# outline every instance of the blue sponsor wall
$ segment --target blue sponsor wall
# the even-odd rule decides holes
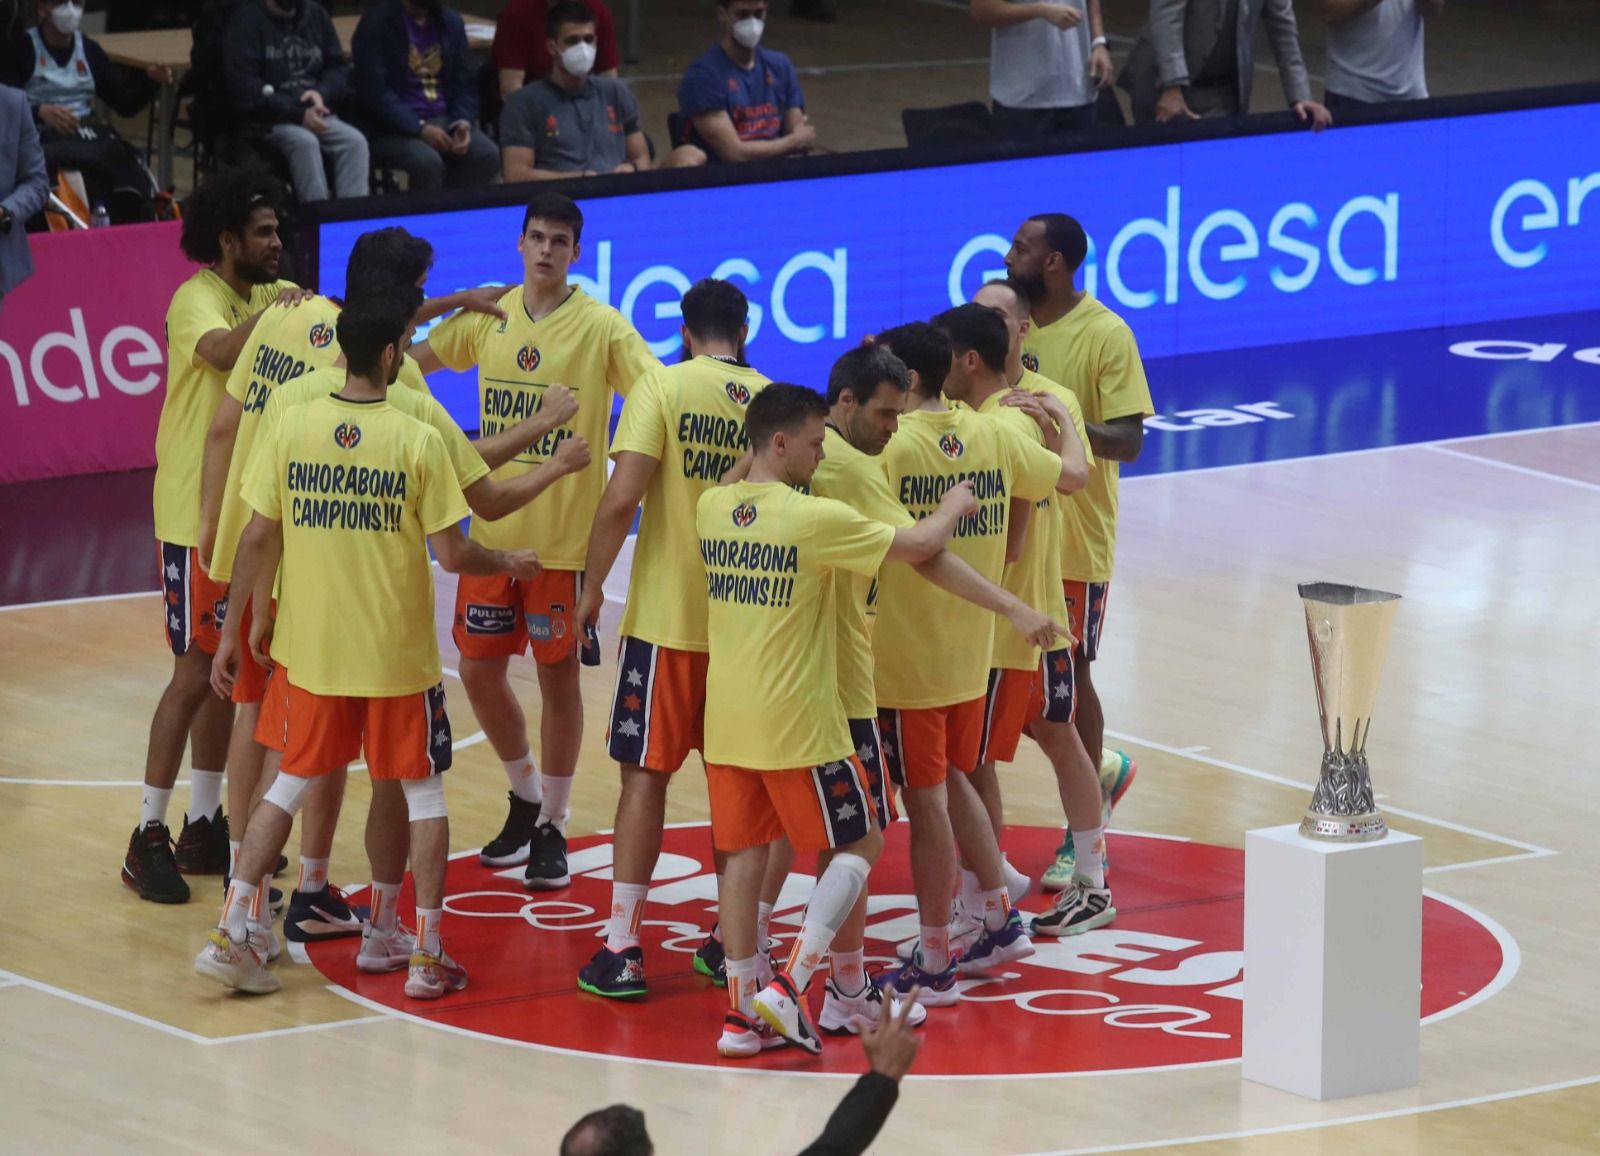
[[[621,310],[666,361],[678,357],[678,300],[694,279],[720,275],[741,284],[752,300],[751,362],[772,376],[821,386],[834,357],[871,331],[941,310],[1004,271],[1002,257],[1015,226],[1030,213],[1059,209],[1078,216],[1092,239],[1082,284],[1129,320],[1149,366],[1159,418],[1136,472],[1188,468],[1600,418],[1600,277],[1600,104],[1582,104],[1355,127],[776,182],[589,198],[577,282]],[[437,252],[430,292],[520,279],[520,206],[450,210],[322,224],[319,237],[319,286],[338,294],[349,249],[362,230],[398,223],[431,240]],[[439,374],[434,387],[465,428],[478,425],[473,375]],[[1517,345],[1460,349],[1474,342],[1523,342]]]

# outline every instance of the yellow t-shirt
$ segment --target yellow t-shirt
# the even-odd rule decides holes
[[[839,570],[835,572],[838,625],[838,690],[847,719],[873,719],[877,714],[874,678],[873,627],[877,613],[878,577]],[[811,493],[846,503],[863,516],[894,527],[912,526],[914,520],[890,490],[882,456],[867,455],[854,447],[831,425],[826,431],[825,456],[812,478]]]
[[[1046,327],[1033,326],[1023,349],[1029,367],[1077,395],[1086,424],[1102,424],[1121,417],[1153,415],[1154,409],[1134,334],[1124,321],[1097,299],[1086,295],[1072,311]],[[1083,490],[1069,497],[1063,508],[1063,577],[1077,581],[1106,582],[1112,577],[1117,516],[1120,462],[1102,459]]]
[[[480,436],[494,435],[535,413],[549,384],[564,384],[578,397],[578,415],[502,466],[495,476],[506,480],[527,473],[549,458],[564,439],[580,434],[593,450],[590,466],[551,485],[538,503],[493,522],[474,519],[470,536],[488,547],[535,550],[547,569],[581,570],[585,561],[589,533],[607,476],[604,448],[608,437],[613,391],[624,395],[643,374],[661,367],[638,333],[617,311],[575,288],[561,305],[536,323],[523,305],[523,286],[517,285],[498,300],[507,320],[480,313],[459,312],[431,331],[428,343],[444,365],[456,370],[479,366]]]
[[[744,407],[770,380],[751,368],[704,356],[647,373],[629,390],[610,452],[635,452],[659,461],[644,494],[621,634],[678,650],[707,651],[705,576],[693,528],[699,498],[733,466],[749,446],[744,426]]]
[[[438,432],[383,401],[353,402],[329,396],[284,409],[263,432],[245,480],[244,499],[255,510],[284,524],[278,628],[293,639],[292,656],[285,664],[292,686],[327,696],[386,697],[415,693],[438,684],[442,674],[436,638],[433,577],[425,536],[458,523],[469,512]]]
[[[213,367],[196,353],[198,342],[212,330],[232,330],[271,303],[292,282],[282,281],[253,286],[248,300],[241,298],[212,268],[198,271],[177,288],[166,313],[165,330],[168,353],[168,379],[156,436],[156,468],[153,497],[156,538],[166,543],[193,547],[199,544],[201,470],[206,437],[224,392],[228,373]]]
[[[918,410],[904,414],[884,453],[888,483],[898,502],[919,520],[931,514],[946,491],[961,478],[972,478],[979,509],[960,523],[947,548],[991,581],[1000,582],[1004,570],[1010,499],[1039,500],[1052,494],[1061,472],[1060,458],[993,417],[966,410]],[[935,708],[972,700],[986,693],[995,621],[993,613],[925,581],[905,563],[892,563],[881,573],[878,618],[874,632],[876,699],[880,707],[899,709]]]
[[[894,539],[895,528],[864,517],[842,503],[802,494],[779,482],[743,483],[710,489],[698,501],[696,523],[707,580],[709,649],[704,761],[753,770],[778,770],[811,767],[847,758],[854,751],[837,685],[837,622],[835,570],[870,576],[878,570]]]

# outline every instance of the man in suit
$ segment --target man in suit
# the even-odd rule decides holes
[[[1325,106],[1313,100],[1300,48],[1292,0],[1150,0],[1150,16],[1122,71],[1119,84],[1129,92],[1136,122],[1146,123],[1248,114],[1254,73],[1254,42],[1257,25],[1265,24],[1287,100],[1300,118],[1318,131],[1332,123]]]
[[[33,273],[33,265],[26,235],[26,222],[45,206],[49,190],[45,160],[26,94],[15,88],[0,85],[0,301]]]

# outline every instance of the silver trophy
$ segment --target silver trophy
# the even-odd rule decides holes
[[[1386,822],[1375,804],[1365,750],[1382,670],[1400,595],[1335,583],[1305,583],[1297,587],[1304,606],[1325,751],[1313,799],[1299,829],[1304,837],[1341,842],[1361,842],[1382,839],[1387,832]]]

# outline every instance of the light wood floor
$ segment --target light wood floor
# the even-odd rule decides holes
[[[1125,485],[1118,576],[1098,679],[1112,732],[1143,768],[1117,824],[1238,848],[1246,829],[1297,818],[1320,753],[1296,581],[1316,578],[1357,582],[1405,593],[1370,750],[1393,825],[1425,837],[1429,886],[1498,920],[1520,948],[1520,972],[1493,999],[1423,1029],[1423,1082],[1417,1090],[1318,1104],[1240,1081],[1237,1065],[1080,1079],[910,1080],[874,1152],[989,1154],[1135,1148],[1203,1153],[1484,1152],[1574,1153],[1600,1151],[1600,1017],[1595,1016],[1597,784],[1600,538],[1600,427],[1134,480]],[[229,1150],[551,1152],[566,1124],[591,1107],[623,1099],[645,1108],[660,1152],[787,1153],[804,1146],[844,1088],[839,1081],[662,1068],[521,1049],[435,1030],[336,998],[312,968],[280,963],[286,990],[263,1001],[224,998],[192,976],[188,962],[215,910],[210,880],[187,908],[141,904],[116,878],[133,819],[148,717],[167,667],[149,596],[0,612],[0,1151],[64,1152]],[[506,788],[492,752],[482,743],[461,748],[449,781],[455,845],[474,848],[497,829]],[[617,779],[596,741],[586,747],[574,802],[574,834],[610,826]],[[1030,752],[1008,797],[1013,822],[1049,824],[1054,791]],[[363,877],[359,821],[341,830],[333,874],[343,882]],[[691,772],[675,788],[669,821],[704,818],[703,778]],[[585,699],[597,715],[609,700],[611,664],[586,672]],[[457,682],[449,686],[458,740],[476,731]],[[533,720],[539,710],[530,667],[516,663],[517,688]],[[347,814],[364,811],[366,780],[353,775]],[[242,1132],[217,1125],[225,1117],[253,1122]]]

